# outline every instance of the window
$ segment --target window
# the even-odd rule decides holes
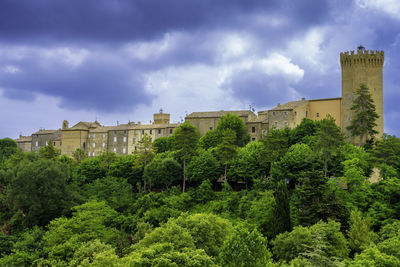
[[[93,137],[94,138],[96,138],[96,134],[94,132]]]
[[[252,127],[252,133],[255,133],[255,127]]]
[[[306,117],[308,117],[308,111],[306,111]]]
[[[277,122],[275,120],[274,125],[277,126]]]
[[[135,145],[135,150],[136,152],[137,148]]]
[[[105,137],[106,139],[106,134],[104,132],[102,136],[104,140]]]
[[[90,132],[88,135],[88,138],[92,137],[91,136]]]
[[[152,134],[152,130],[150,130],[150,134]]]
[[[170,134],[174,133],[173,132],[173,129],[170,129]]]
[[[116,129],[115,131],[114,129],[114,135],[118,134],[117,133]]]
[[[142,134],[146,133],[145,132],[145,130],[142,130]]]
[[[114,153],[116,153],[116,148],[113,149]]]
[[[274,117],[275,116],[275,112],[273,112]]]
[[[93,142],[93,148],[95,148],[95,142]]]
[[[287,115],[287,112],[285,110],[284,115]]]
[[[161,129],[159,129],[158,132],[158,134],[161,134]]]
[[[132,140],[134,144],[136,142],[136,138],[134,138]]]
[[[123,138],[123,142],[126,142],[127,138],[125,135]]]
[[[124,134],[128,133],[126,132],[128,131],[124,130]]]
[[[36,146],[37,148],[38,146],[38,142],[37,140],[35,144]]]
[[[95,152],[92,152],[92,156],[94,157],[95,156]]]
[[[319,113],[316,113],[316,117],[319,117]]]
[[[53,142],[54,147],[56,144],[56,142]]]
[[[88,157],[92,156],[91,155],[90,151],[89,153],[88,151]]]
[[[255,141],[256,138],[255,139],[253,136],[252,141]]]
[[[114,137],[114,142],[117,142],[117,137]]]
[[[102,145],[103,148],[105,148],[105,142],[103,142]]]
[[[123,154],[127,153],[126,152],[126,148],[124,146],[123,150]]]
[[[213,130],[213,127],[209,127],[210,130]]]

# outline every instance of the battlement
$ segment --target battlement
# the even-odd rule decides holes
[[[374,50],[358,50],[356,51],[348,51],[340,53],[340,62],[342,67],[350,67],[356,65],[368,65],[380,67],[383,66],[384,60],[384,51]]]

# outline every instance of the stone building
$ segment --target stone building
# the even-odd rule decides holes
[[[32,136],[24,136],[20,135],[19,138],[15,139],[15,141],[18,147],[23,151],[31,151],[32,141]]]
[[[332,116],[345,134],[350,135],[346,128],[350,125],[353,115],[351,107],[355,98],[355,93],[362,83],[368,87],[376,106],[376,111],[379,116],[377,123],[378,139],[383,133],[383,73],[384,51],[370,51],[361,46],[355,51],[340,53],[340,61],[342,72],[342,96],[335,98],[315,99],[307,100],[303,98],[298,101],[292,101],[268,110],[260,111],[256,114],[250,110],[193,112],[184,118],[197,127],[202,136],[208,131],[215,129],[221,117],[229,113],[238,115],[243,121],[246,126],[252,140],[260,140],[270,129],[295,128],[305,117],[314,120],[324,119],[328,115]],[[137,149],[138,143],[146,133],[154,140],[160,137],[170,136],[179,124],[170,122],[170,115],[161,111],[153,115],[153,124],[144,124],[131,122],[114,126],[104,126],[97,122],[80,122],[69,128],[69,121],[64,121],[61,130],[40,130],[29,137],[21,137],[15,140],[19,147],[26,151],[37,151],[51,140],[55,147],[61,148],[61,153],[71,156],[76,149],[80,148],[89,156],[95,156],[107,151],[114,152],[118,154],[131,154]],[[351,142],[358,143],[357,138],[350,138]]]

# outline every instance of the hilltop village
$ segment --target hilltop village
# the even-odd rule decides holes
[[[369,89],[376,106],[376,111],[379,116],[377,123],[378,139],[383,133],[383,75],[384,51],[367,50],[361,46],[355,51],[340,53],[340,61],[342,73],[342,96],[335,98],[313,99],[309,100],[304,98],[298,101],[289,102],[282,105],[278,104],[274,109],[260,111],[256,114],[250,110],[243,110],[196,112],[190,114],[184,119],[189,121],[199,129],[201,136],[216,127],[220,117],[229,113],[238,115],[244,122],[252,140],[258,140],[265,136],[270,129],[294,128],[305,118],[319,120],[324,118],[328,115],[332,116],[345,134],[350,135],[345,128],[350,125],[352,118],[351,108],[355,95],[355,91],[361,84],[365,84]],[[153,124],[144,124],[131,122],[114,126],[103,126],[97,120],[93,122],[80,122],[70,127],[68,121],[64,120],[60,129],[54,130],[46,130],[42,129],[29,136],[21,136],[15,140],[18,146],[24,151],[37,151],[51,141],[55,147],[59,148],[62,154],[71,155],[76,149],[80,148],[89,156],[95,156],[108,151],[123,155],[133,153],[137,148],[137,144],[146,133],[154,140],[160,137],[169,137],[180,123],[170,123],[170,114],[161,111],[153,115]],[[351,142],[357,142],[355,137]]]

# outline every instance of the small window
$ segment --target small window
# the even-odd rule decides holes
[[[105,148],[105,142],[103,142],[102,145],[103,148]]]
[[[88,151],[88,157],[92,156],[91,155],[90,151],[89,153]]]
[[[284,115],[287,115],[287,112],[285,110]]]
[[[93,148],[95,148],[95,142],[93,142]]]
[[[96,138],[96,134],[94,132],[93,137],[94,138]]]
[[[116,148],[113,149],[114,153],[116,153]]]
[[[316,113],[316,117],[319,117],[319,113]]]
[[[276,127],[278,123],[276,122],[274,122],[274,124]]]
[[[126,148],[124,146],[123,150],[123,154],[127,153],[126,152]]]
[[[252,133],[255,133],[256,130],[255,127],[252,127]]]
[[[89,132],[88,137],[91,138],[91,134]]]
[[[170,129],[170,134],[174,133],[173,132],[173,129]]]
[[[142,134],[146,133],[145,132],[145,130],[142,130]]]
[[[114,129],[114,135],[118,134],[117,133],[116,129],[115,131]]]
[[[275,116],[275,112],[273,112],[274,117]]]
[[[114,137],[114,142],[117,142],[117,137]]]
[[[161,134],[161,129],[159,129],[158,132],[158,134]]]
[[[150,130],[150,134],[152,134],[152,130]]]
[[[137,148],[135,145],[135,150],[136,152]]]
[[[128,133],[126,132],[128,131],[124,130],[124,134]]]
[[[56,144],[56,142],[53,142],[54,147]]]
[[[106,134],[104,132],[102,136],[104,140],[105,137],[106,139]]]
[[[123,138],[123,142],[126,142],[127,138],[125,135]]]
[[[252,140],[253,141],[255,141],[257,139],[253,137]]]
[[[37,140],[35,144],[36,146],[37,148],[38,146],[38,142]]]
[[[209,127],[210,130],[213,130],[213,127]]]
[[[132,140],[134,144],[136,142],[136,138],[134,138]]]
[[[306,117],[308,117],[308,111],[306,111]]]
[[[92,152],[92,156],[94,157],[95,156],[95,152]]]

